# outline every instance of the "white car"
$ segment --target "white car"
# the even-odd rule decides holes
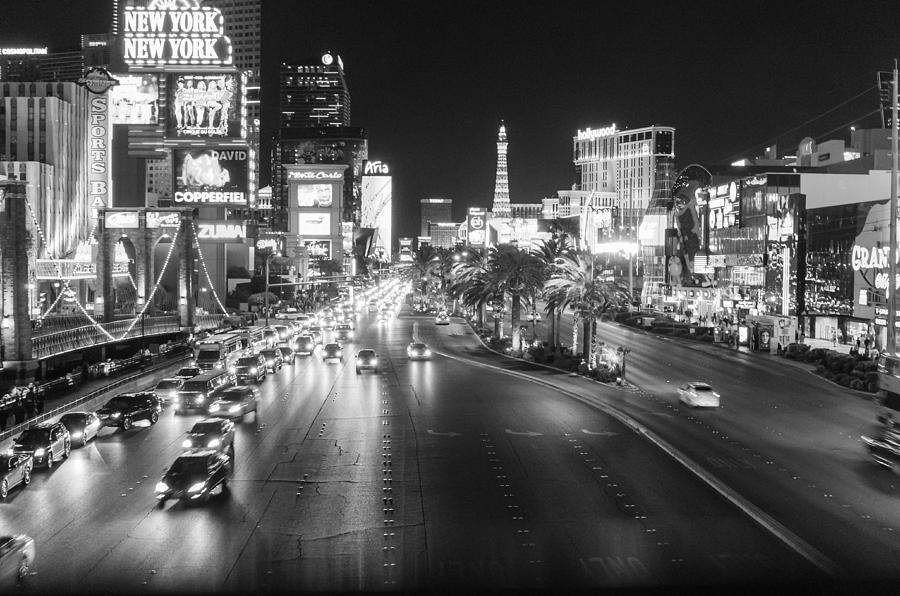
[[[698,381],[683,384],[678,390],[679,401],[691,407],[711,407],[716,408],[720,407],[720,396],[708,383]]]
[[[542,318],[539,312],[535,311],[534,311],[527,313],[526,318],[527,321],[532,322],[541,322]]]
[[[442,312],[435,317],[435,325],[450,325],[450,317],[446,313]]]
[[[18,535],[6,535],[0,536],[0,593],[11,593],[16,585],[26,579],[34,565],[36,551],[33,539],[25,534]]]

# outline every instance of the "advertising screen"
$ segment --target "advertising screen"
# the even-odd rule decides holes
[[[469,245],[478,247],[482,247],[486,245],[488,239],[486,235],[486,211],[482,209],[470,208],[468,213],[467,226],[467,237]]]
[[[202,149],[174,149],[174,163],[176,175],[174,199],[176,204],[201,204],[246,205],[248,193],[248,149],[211,148]]]
[[[157,124],[158,120],[159,88],[156,74],[147,74],[138,75],[120,74],[111,75],[119,81],[118,85],[112,87],[109,91],[111,118],[113,124]]]
[[[386,259],[391,260],[392,210],[392,176],[377,176],[367,175],[362,177],[361,226],[375,228],[376,232],[375,243],[376,248],[383,250]],[[372,163],[367,161],[367,166]]]
[[[327,260],[331,259],[331,240],[304,240],[303,245],[307,248],[309,257],[312,260]]]
[[[174,73],[169,75],[168,88],[168,100],[169,112],[167,126],[167,137],[184,139],[199,138],[238,138],[242,137],[241,124],[241,102],[240,78],[234,73],[218,74]]]
[[[296,197],[296,205],[299,207],[330,207],[333,202],[333,184],[295,184],[290,188]]]
[[[321,212],[313,213],[298,213],[299,220],[298,233],[304,236],[326,236],[331,235],[331,213]]]

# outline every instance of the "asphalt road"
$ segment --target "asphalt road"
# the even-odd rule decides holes
[[[346,348],[373,347],[380,352],[383,371],[356,375],[349,357],[343,364],[325,364],[318,358],[301,359],[262,382],[261,414],[241,422],[236,440],[236,464],[229,491],[202,507],[170,503],[157,509],[152,489],[166,467],[178,456],[183,435],[201,416],[177,416],[168,410],[155,427],[139,426],[128,432],[109,430],[52,471],[37,471],[31,487],[13,492],[0,506],[0,531],[24,532],[36,538],[38,565],[25,590],[51,591],[185,592],[287,590],[407,590],[449,588],[569,588],[619,586],[731,584],[822,578],[821,571],[613,416],[549,388],[454,358],[438,356],[431,362],[407,362],[404,346],[415,334],[447,353],[472,349],[475,340],[460,321],[437,329],[428,318],[401,317],[381,326],[366,315],[357,342]],[[621,400],[622,392],[604,389],[611,399]]]

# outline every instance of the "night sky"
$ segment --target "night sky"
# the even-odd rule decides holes
[[[508,131],[511,201],[535,202],[573,184],[572,138],[579,128],[606,126],[614,122],[619,129],[657,124],[676,127],[675,148],[679,167],[695,162],[710,166],[756,155],[777,140],[780,154],[792,153],[801,137],[849,139],[849,126],[879,126],[876,70],[888,70],[900,53],[900,4],[893,2],[608,2],[555,0],[551,2],[469,1],[434,2],[335,0],[320,3],[265,0],[263,18],[264,138],[271,137],[277,118],[277,77],[279,61],[317,56],[325,48],[342,55],[351,92],[352,124],[369,129],[369,157],[389,162],[394,172],[395,236],[416,235],[419,227],[418,200],[429,196],[454,199],[454,218],[460,222],[467,206],[490,206],[493,194],[497,128],[504,118]],[[77,46],[79,34],[107,30],[113,3],[107,0],[42,0],[17,3],[0,18],[0,45],[48,45],[51,50]]]

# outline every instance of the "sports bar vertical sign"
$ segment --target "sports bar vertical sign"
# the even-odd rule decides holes
[[[89,104],[88,161],[89,203],[92,218],[97,219],[97,209],[111,207],[110,147],[112,130],[110,117],[108,89],[119,83],[106,70],[99,68],[90,68],[78,83],[86,87],[91,94]]]

